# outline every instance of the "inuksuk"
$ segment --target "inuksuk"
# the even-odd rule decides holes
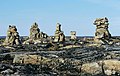
[[[30,30],[30,34],[29,38],[32,39],[39,39],[40,37],[40,32],[39,34],[40,30],[38,27],[38,24],[36,22],[31,26]]]
[[[71,31],[70,34],[71,32],[71,36],[70,40],[76,40],[77,39],[76,35],[76,31]]]
[[[104,44],[109,44],[109,41],[111,37],[111,35],[108,29],[109,23],[108,24],[108,20],[105,16],[105,18],[97,18],[94,22],[93,24],[96,25],[96,29],[94,41],[97,43]]]
[[[21,44],[19,33],[18,34],[16,26],[13,26],[9,25],[9,27],[7,31],[7,35],[5,40],[3,44],[4,45],[17,45]]]
[[[54,42],[64,42],[65,40],[65,36],[63,31],[61,31],[61,24],[57,23],[56,28],[55,35]]]
[[[36,22],[31,26],[30,30],[30,34],[28,40],[27,39],[24,43],[23,41],[23,44],[31,44],[42,43],[44,40],[45,42],[48,36],[46,33],[40,32],[40,30],[37,23]]]

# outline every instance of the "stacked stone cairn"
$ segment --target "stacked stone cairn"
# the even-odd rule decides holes
[[[76,35],[76,31],[72,31],[70,32],[71,34],[71,40],[76,40],[77,39]]]
[[[105,16],[105,18],[97,18],[94,22],[93,24],[96,25],[96,29],[94,41],[97,43],[102,44],[109,44],[110,42],[111,35],[108,29],[109,23],[108,24],[108,20]]]
[[[19,33],[18,34],[16,26],[13,26],[9,25],[9,27],[7,31],[7,35],[5,40],[3,44],[4,45],[12,45],[10,46],[14,45],[18,45],[21,44]]]
[[[40,32],[39,34],[40,30],[38,27],[38,25],[39,24],[35,23],[31,26],[30,30],[30,34],[29,38],[32,39],[39,39],[40,37]]]
[[[30,31],[29,39],[22,43],[25,44],[31,44],[31,43],[35,44],[39,43],[43,43],[43,41],[47,39],[48,35],[46,33],[40,32],[40,28],[39,30],[38,25],[36,22],[31,26]]]
[[[56,28],[55,35],[54,42],[60,42],[61,43],[65,41],[65,36],[63,31],[61,31],[61,24],[57,23]]]

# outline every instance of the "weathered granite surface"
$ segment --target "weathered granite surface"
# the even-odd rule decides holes
[[[111,45],[102,45],[98,46],[98,44],[94,44],[94,38],[90,39],[92,38],[86,38],[86,43],[83,38],[80,39],[81,42],[77,41],[73,45],[73,42],[69,41],[65,41],[65,46],[60,47],[57,43],[47,44],[36,44],[22,45],[4,46],[0,46],[0,74],[3,75],[51,75],[49,76],[58,75],[63,75],[61,76],[68,75],[87,76],[92,76],[96,75],[101,76],[109,75],[113,75],[115,76],[120,74],[120,69],[119,65],[120,61],[120,47],[118,44],[120,41]],[[57,48],[55,49],[49,50],[51,49],[49,48]],[[70,39],[69,37],[68,40]],[[89,40],[91,39],[91,41]]]

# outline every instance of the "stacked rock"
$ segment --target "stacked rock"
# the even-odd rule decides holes
[[[40,30],[38,27],[38,24],[36,22],[31,26],[30,30],[30,34],[29,38],[32,39],[38,39],[40,36],[40,32],[39,34]]]
[[[21,44],[20,37],[19,36],[19,32],[18,34],[16,26],[13,26],[9,25],[9,29],[8,29],[6,38],[3,44],[4,45],[16,45]]]
[[[95,38],[94,39],[96,43],[105,44],[109,44],[109,40],[111,37],[111,35],[108,29],[109,23],[108,24],[108,20],[105,16],[105,18],[98,18],[94,21],[94,25],[96,25],[96,27]]]
[[[65,36],[63,32],[62,30],[61,32],[61,24],[57,23],[56,27],[55,36],[54,42],[64,42],[65,40]]]
[[[37,23],[36,22],[31,26],[30,31],[29,39],[22,43],[25,44],[30,44],[33,43],[31,44],[43,43],[43,41],[45,41],[47,39],[48,35],[46,33],[40,32],[40,30]]]
[[[72,31],[70,32],[71,34],[71,40],[76,40],[77,39],[76,35],[76,31]]]

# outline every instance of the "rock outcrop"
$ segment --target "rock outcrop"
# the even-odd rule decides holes
[[[83,64],[81,69],[82,71],[83,72],[95,75],[102,73],[102,68],[98,63],[94,62],[93,63],[89,63]]]
[[[90,74],[86,76],[93,75],[115,75],[120,74],[120,61],[118,60],[111,59],[107,60],[102,60],[94,62],[89,63],[85,63],[81,64],[83,63],[79,61],[81,60],[71,60],[64,58],[66,59],[60,58],[59,59],[57,55],[49,55],[51,58],[46,57],[38,55],[28,55],[23,54],[21,55],[15,55],[13,62],[15,65],[15,63],[20,64],[36,64],[38,65],[43,64],[52,65],[48,67],[54,67],[54,70],[56,66],[57,67],[56,70],[58,68],[61,68],[62,69],[60,65],[59,64],[64,64],[65,64],[63,68],[67,67],[68,65],[69,67],[70,68],[66,68],[67,70],[68,69],[72,68],[71,71],[72,69],[73,71],[73,66],[77,71],[78,69],[79,73],[84,74]],[[59,65],[59,67],[58,67],[57,66]]]
[[[120,61],[119,60],[115,60],[111,59],[112,60],[105,60],[91,63],[87,63],[82,65],[81,71],[92,75],[97,75],[101,74],[111,76],[111,75],[120,76],[117,74],[120,74]]]

